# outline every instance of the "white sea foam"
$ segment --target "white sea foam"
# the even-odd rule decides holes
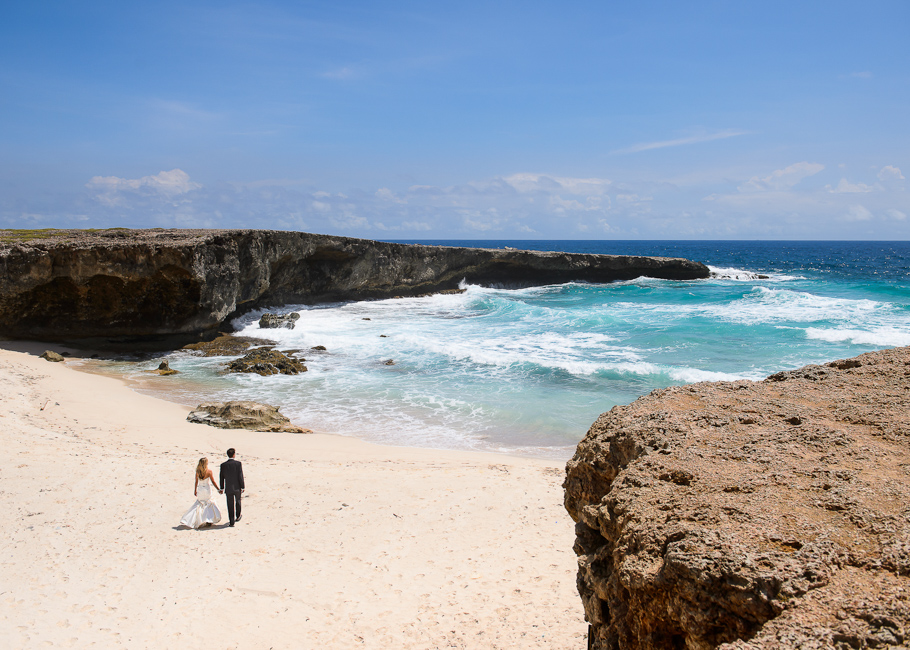
[[[807,322],[830,321],[854,321],[858,319],[864,320],[879,312],[890,309],[890,305],[867,299],[855,299],[831,297],[784,289],[773,289],[760,286],[739,300],[723,304],[710,304],[704,306],[704,311],[724,320],[743,323],[771,323],[783,321],[800,321]]]
[[[752,380],[762,380],[767,374],[759,372],[737,374],[709,371],[693,368],[678,368],[676,369],[671,369],[668,373],[671,378],[675,380],[687,383],[691,383],[707,381],[733,381],[745,379]]]
[[[910,331],[893,327],[882,327],[871,330],[865,330],[846,328],[838,329],[810,328],[805,329],[807,338],[831,342],[847,342],[858,345],[870,345],[878,347],[897,347],[910,345]]]
[[[571,283],[507,291],[463,283],[461,294],[312,306],[291,305],[269,311],[300,313],[295,329],[259,329],[260,310],[234,322],[242,335],[274,339],[280,349],[300,349],[310,371],[297,376],[258,377],[222,374],[225,359],[176,355],[171,365],[182,371],[170,385],[191,386],[193,381],[208,382],[220,396],[276,403],[299,424],[321,431],[342,433],[389,444],[499,450],[568,449],[600,412],[658,387],[688,382],[762,378],[781,367],[850,356],[852,346],[910,345],[906,309],[896,302],[869,300],[870,293],[823,294],[829,286],[819,283],[816,292],[796,290],[809,285],[740,279],[739,269],[714,269],[730,277],[682,284],[648,278],[609,284]],[[316,344],[328,347],[325,353],[310,351]],[[394,359],[395,366],[382,365],[385,359]]]
[[[743,379],[761,379],[766,375],[758,373],[735,374],[711,371],[687,367],[675,367],[643,361],[641,362],[625,362],[606,365],[605,369],[622,374],[659,377],[667,377],[674,381],[689,383],[705,381],[733,381]]]
[[[783,274],[772,272],[756,272],[730,267],[716,267],[708,265],[712,279],[738,281],[748,282],[761,280],[771,282],[782,282],[798,280],[804,280],[806,277]]]

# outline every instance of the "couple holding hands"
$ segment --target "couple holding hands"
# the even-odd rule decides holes
[[[230,528],[241,519],[241,495],[245,488],[241,462],[234,459],[235,449],[231,448],[227,450],[228,460],[220,465],[219,485],[215,483],[212,470],[208,468],[208,458],[200,458],[195,471],[194,494],[198,499],[181,519],[180,523],[191,528],[198,529],[210,526],[221,521],[221,513],[211,499],[211,489],[209,483],[219,492],[226,495]]]

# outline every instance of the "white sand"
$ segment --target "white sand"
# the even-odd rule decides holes
[[[584,648],[586,628],[575,584],[574,530],[562,506],[563,464],[495,455],[382,447],[339,436],[272,434],[221,430],[185,422],[187,408],[133,392],[118,380],[75,371],[64,363],[49,363],[29,353],[0,350],[0,510],[3,514],[0,583],[0,647],[261,648]],[[212,529],[196,531],[179,527],[179,519],[193,502],[193,470],[199,457],[207,456],[216,471],[229,445],[237,448],[247,482],[242,521],[228,529],[224,497],[215,495],[224,520]]]

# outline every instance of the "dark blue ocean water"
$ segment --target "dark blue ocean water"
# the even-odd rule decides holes
[[[546,240],[395,240],[401,243],[411,243],[478,248],[515,248],[528,250],[572,252],[598,254],[680,257],[702,262],[711,266],[747,269],[757,273],[797,273],[819,279],[825,277],[852,280],[892,281],[910,284],[910,242],[783,241],[724,241]]]
[[[188,404],[213,395],[278,403],[296,423],[321,431],[335,432],[390,444],[494,450],[565,458],[599,413],[661,387],[705,380],[760,379],[780,370],[852,356],[877,348],[910,345],[910,242],[780,242],[514,241],[419,241],[442,245],[684,257],[708,263],[716,275],[711,279],[677,282],[646,278],[610,284],[569,283],[514,291],[471,286],[461,295],[351,303],[314,307],[295,306],[301,315],[295,330],[272,330],[282,347],[304,348],[325,344],[329,353],[306,358],[310,372],[297,376],[251,377],[219,373],[225,359],[205,359],[178,352],[171,356],[171,366],[182,371],[179,386]],[[256,312],[236,323],[245,334],[259,335]]]

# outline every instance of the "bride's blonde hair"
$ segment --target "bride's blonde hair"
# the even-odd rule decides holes
[[[199,460],[196,470],[196,474],[197,478],[201,479],[205,478],[207,473],[208,463],[207,458],[204,457]]]

